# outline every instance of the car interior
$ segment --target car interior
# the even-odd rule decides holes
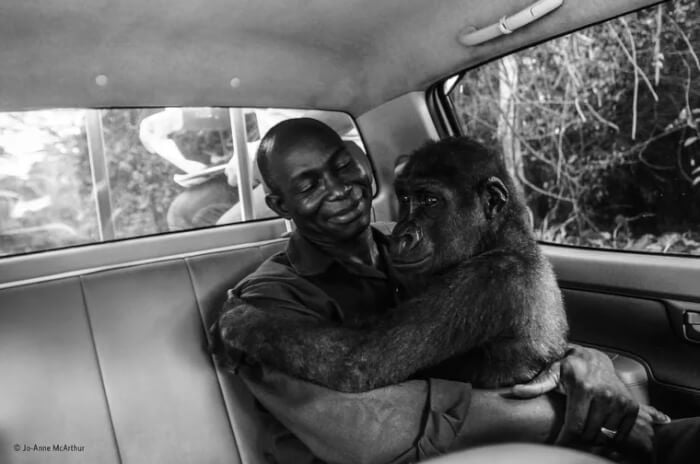
[[[316,110],[342,113],[356,128],[357,140],[371,161],[376,183],[372,220],[394,222],[398,214],[392,189],[395,161],[427,141],[462,134],[445,95],[450,79],[509,54],[659,3],[651,0],[563,1],[528,24],[507,26],[507,18],[534,5],[531,0],[447,0],[435,3],[412,0],[280,1],[257,2],[212,0],[155,2],[66,0],[60,1],[9,2],[0,7],[0,112],[18,112],[57,109],[107,110],[193,107]],[[0,463],[135,463],[265,463],[254,400],[241,381],[215,364],[207,349],[207,332],[229,289],[286,244],[291,225],[281,218],[257,218],[244,203],[255,177],[242,161],[237,174],[244,221],[134,237],[114,234],[77,245],[0,256]],[[654,405],[674,418],[700,415],[700,262],[699,257],[576,247],[541,241],[563,291],[572,342],[597,348],[611,355],[619,374],[640,402]],[[109,231],[111,213],[100,208],[100,180],[99,146],[88,126],[87,139],[100,233]],[[502,462],[549,462],[539,449],[502,446]],[[18,452],[25,444],[53,446],[58,443],[85,447],[80,453]],[[493,37],[474,44],[472,33],[490,27]],[[453,462],[481,462],[489,456],[466,454]],[[243,116],[231,112],[231,123]]]

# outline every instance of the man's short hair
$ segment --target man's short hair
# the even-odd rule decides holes
[[[256,160],[266,193],[279,193],[276,182],[272,174],[271,166],[273,161],[297,146],[302,144],[313,138],[330,137],[342,143],[340,136],[330,127],[323,122],[310,118],[296,118],[283,121],[272,127],[261,140],[256,155]]]

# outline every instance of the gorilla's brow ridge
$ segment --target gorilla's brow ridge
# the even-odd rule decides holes
[[[413,178],[405,177],[398,177],[395,182],[395,190],[408,190],[410,186],[410,190],[417,190],[429,188],[436,188],[440,189],[445,188],[450,188],[447,182],[433,177],[417,177]]]

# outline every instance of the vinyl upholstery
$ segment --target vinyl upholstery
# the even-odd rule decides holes
[[[0,462],[141,463],[255,463],[263,461],[257,443],[258,431],[251,396],[234,376],[217,372],[206,349],[205,322],[222,303],[226,290],[259,265],[266,256],[284,247],[284,240],[267,246],[254,246],[225,252],[109,270],[78,277],[0,290]],[[86,447],[83,452],[14,452],[13,444],[73,444]]]

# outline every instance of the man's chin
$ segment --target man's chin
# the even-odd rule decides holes
[[[333,223],[329,222],[332,231],[329,230],[334,236],[341,240],[350,240],[360,235],[367,230],[370,224],[370,214],[361,214],[347,222],[339,223]]]

